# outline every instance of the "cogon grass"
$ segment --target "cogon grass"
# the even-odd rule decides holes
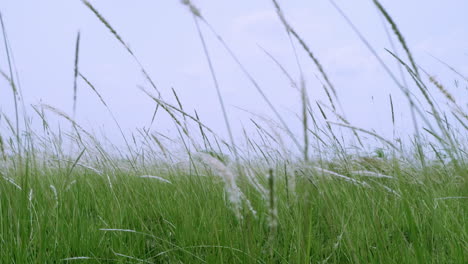
[[[168,183],[172,184],[171,183],[170,181],[159,176],[147,175],[143,175],[138,177],[143,178],[155,179],[162,182]]]
[[[237,175],[232,172],[229,168],[220,161],[210,155],[203,153],[198,153],[199,156],[202,162],[203,162],[211,168],[215,170],[222,178],[225,183],[225,189],[228,195],[229,200],[233,210],[236,216],[239,220],[243,220],[242,209],[242,205],[243,199],[250,210],[255,216],[256,212],[252,207],[250,202],[245,196],[238,186],[236,182]]]
[[[303,130],[317,138],[316,149],[306,137],[295,153],[281,137],[290,134],[289,128],[263,117],[251,120],[259,138],[244,133],[249,150],[225,141],[201,121],[197,113],[189,114],[174,90],[177,106],[168,103],[160,96],[141,89],[175,121],[179,134],[175,139],[145,128],[133,135],[127,146],[136,156],[130,158],[122,149],[116,149],[120,156],[108,151],[95,135],[83,129],[74,118],[54,107],[43,104],[33,107],[43,124],[44,136],[34,135],[28,138],[41,147],[29,148],[22,144],[15,146],[15,124],[5,117],[14,137],[4,139],[8,162],[2,163],[0,186],[0,262],[35,263],[67,262],[222,263],[464,263],[467,237],[464,215],[466,160],[462,155],[456,157],[458,166],[443,157],[450,143],[430,127],[424,128],[433,138],[421,138],[418,147],[425,139],[438,159],[433,161],[428,154],[426,168],[421,168],[412,159],[418,154],[412,149],[397,148],[395,140],[389,140],[376,133],[350,124],[332,104],[331,109],[317,101],[317,107],[326,123],[320,124],[305,92],[305,86],[295,84],[301,94]],[[332,129],[333,124],[378,138],[384,149],[377,154],[383,158],[363,157],[369,166],[347,151],[347,146],[338,131]],[[50,112],[58,115],[74,125],[80,151],[75,157],[67,157],[63,150],[63,141],[68,136],[60,129],[56,134],[46,121]],[[82,1],[127,49],[125,42],[88,1]],[[201,149],[188,125],[192,121],[199,129],[206,151]],[[41,159],[26,159],[22,164],[14,163],[19,154],[31,157],[34,151],[41,152]],[[190,1],[185,1],[195,18],[208,23]],[[408,73],[426,90],[422,79],[405,63]],[[178,157],[173,148],[183,140],[183,157]],[[238,151],[240,159],[233,165],[228,152]],[[31,176],[28,186],[17,184],[23,175]],[[439,113],[445,130],[449,130],[454,127]],[[460,153],[467,153],[461,138],[457,147]],[[390,96],[392,122],[395,127],[393,102]],[[386,158],[388,148],[398,154]],[[90,85],[101,101],[107,107],[101,95]],[[188,156],[197,157],[189,165]],[[244,69],[232,52],[232,57]],[[455,132],[451,130],[451,137],[455,138]]]

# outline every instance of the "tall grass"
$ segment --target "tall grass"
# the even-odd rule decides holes
[[[355,126],[346,119],[334,86],[311,48],[287,20],[277,0],[272,2],[294,50],[301,80],[295,80],[284,66],[268,51],[264,51],[299,93],[300,112],[296,117],[302,128],[301,133],[292,131],[256,79],[195,5],[187,0],[182,2],[193,17],[218,98],[229,137],[227,142],[201,120],[197,112],[189,113],[175,90],[171,90],[177,104],[170,104],[118,31],[90,2],[83,0],[83,4],[96,16],[98,24],[106,27],[134,60],[154,91],[139,87],[155,104],[151,125],[159,109],[163,110],[175,124],[177,135],[173,137],[147,129],[139,129],[131,135],[126,135],[104,98],[79,66],[80,33],[76,38],[72,116],[46,103],[32,106],[36,116],[42,123],[42,131],[32,130],[25,106],[18,105],[18,89],[4,22],[0,15],[9,74],[2,73],[13,93],[15,120],[11,121],[6,114],[0,112],[0,125],[7,127],[0,136],[0,263],[334,263],[466,263],[468,250],[466,209],[468,168],[467,161],[467,110],[436,78],[417,64],[397,24],[379,1],[373,1],[386,24],[391,28],[407,59],[398,55],[395,45],[389,53],[401,69],[399,79],[338,5],[330,1],[408,99],[415,129],[410,145],[396,138],[394,97],[388,96],[394,137],[388,139],[372,130]],[[245,129],[243,142],[233,133],[212,56],[205,40],[207,34],[214,35],[271,110],[273,118],[252,114],[251,122],[258,136],[249,135]],[[125,142],[125,149],[100,139],[76,122],[78,84],[92,89],[113,120]],[[330,104],[312,100],[309,96],[302,69],[295,46],[296,41],[316,67]],[[72,125],[72,133],[53,129],[49,122],[51,113]],[[366,152],[364,135],[377,142],[375,154]],[[348,144],[340,128],[350,131],[359,145]],[[442,94],[445,102],[435,101],[431,88]],[[449,105],[448,112],[439,107],[443,102]],[[72,144],[72,151],[64,151],[66,144]],[[25,121],[24,129],[20,125],[21,112]],[[458,78],[461,73],[447,65]],[[350,147],[358,150],[350,155]],[[302,141],[297,135],[303,133]]]

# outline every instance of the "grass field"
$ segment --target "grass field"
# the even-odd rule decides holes
[[[33,107],[34,117],[42,122],[44,131],[33,131],[29,125],[30,116],[22,110],[11,61],[8,73],[1,73],[9,82],[15,98],[15,117],[0,113],[1,121],[9,130],[0,135],[0,263],[443,263],[468,263],[467,201],[468,197],[467,112],[443,86],[417,66],[396,23],[378,1],[373,1],[391,29],[404,54],[401,58],[390,51],[407,75],[408,84],[399,81],[382,61],[382,66],[406,95],[411,107],[411,115],[422,124],[408,143],[385,138],[370,131],[353,126],[338,111],[334,88],[325,71],[308,46],[288,22],[277,2],[273,3],[289,36],[304,50],[317,67],[329,97],[329,105],[317,104],[319,112],[313,109],[304,85],[294,82],[301,94],[303,131],[290,131],[279,113],[225,42],[190,1],[183,1],[193,16],[203,45],[205,41],[200,26],[208,26],[266,101],[281,128],[279,132],[261,122],[255,123],[259,138],[244,137],[243,146],[234,144],[236,136],[231,133],[229,118],[225,113],[223,99],[219,97],[229,135],[228,141],[220,138],[195,115],[185,112],[174,91],[178,104],[172,105],[162,98],[144,90],[173,120],[180,136],[178,142],[172,144],[161,135],[141,129],[130,137],[120,130],[126,146],[117,148],[102,142],[75,122],[73,117],[47,104]],[[334,125],[349,129],[356,145],[362,145],[362,134],[377,140],[381,143],[374,153],[349,152]],[[128,53],[140,62],[108,20],[87,1],[82,2],[96,16],[99,25],[107,27]],[[75,88],[78,81],[93,89],[116,123],[120,127],[100,93],[79,70],[79,34],[76,43]],[[56,115],[72,126],[72,132],[56,131],[49,126],[48,115]],[[447,102],[435,102],[433,93],[441,93]],[[6,52],[10,51],[2,19],[2,27]],[[215,88],[220,91],[214,71],[212,72]],[[204,49],[207,61],[211,68],[209,51]],[[152,83],[144,68],[139,64],[144,75]],[[442,103],[451,106],[446,110],[441,110]],[[299,151],[292,150],[289,146],[298,146]],[[454,76],[461,75],[453,68]],[[174,149],[183,150],[174,155]]]
[[[411,167],[404,168],[397,162],[388,168],[394,179],[374,178],[346,174],[357,180],[368,182],[369,186],[354,184],[319,173],[312,169],[304,169],[295,175],[281,166],[274,168],[274,205],[271,211],[268,195],[241,178],[238,187],[245,196],[240,201],[230,200],[225,191],[226,182],[215,173],[207,171],[191,174],[180,168],[156,169],[152,171],[171,183],[152,178],[142,178],[128,171],[112,170],[110,178],[92,171],[78,168],[69,176],[67,168],[54,168],[49,164],[47,168],[33,169],[18,177],[29,175],[28,192],[7,181],[2,181],[0,185],[2,197],[0,204],[2,219],[0,226],[1,241],[0,254],[2,263],[47,263],[65,259],[88,263],[315,263],[464,263],[466,259],[466,212],[459,196],[466,195],[466,183],[451,167],[431,166],[428,174]],[[260,173],[255,175],[262,186],[268,186],[266,177]],[[255,211],[248,209],[247,200]]]

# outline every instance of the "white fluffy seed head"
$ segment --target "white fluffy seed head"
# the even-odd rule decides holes
[[[224,180],[225,184],[225,189],[228,195],[228,198],[233,208],[233,210],[239,220],[243,218],[241,213],[242,205],[242,201],[243,197],[246,201],[248,201],[236,184],[236,175],[225,165],[217,159],[205,153],[199,153],[199,158],[200,156],[201,161],[211,168]],[[252,212],[256,212],[251,208],[250,208]],[[248,205],[251,202],[247,202]]]
[[[50,185],[50,187],[53,193],[56,203],[55,207],[56,206],[57,207],[59,203],[58,199],[58,195],[56,187],[54,185]]]
[[[350,182],[354,184],[360,185],[366,187],[370,187],[369,184],[364,181],[359,181],[355,179],[351,178],[347,176],[342,175],[338,173],[315,166],[314,169],[320,172],[324,173],[340,178],[344,179],[346,181]]]
[[[3,177],[3,178],[17,188],[17,189],[22,190],[22,188],[17,184],[16,183],[12,178],[7,177]]]
[[[170,181],[158,176],[148,175],[143,175],[139,177],[142,178],[146,178],[153,179],[163,182],[171,184],[173,183],[171,182]]]
[[[74,180],[71,182],[70,183],[66,188],[65,191],[68,191],[75,183],[76,185],[76,180]]]
[[[28,196],[29,202],[32,202],[33,196],[33,188],[32,190],[31,188]]]
[[[62,259],[64,261],[79,260],[88,260],[92,259],[91,257],[81,256],[77,257],[73,257]]]

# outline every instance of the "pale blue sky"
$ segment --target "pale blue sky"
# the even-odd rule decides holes
[[[155,105],[136,86],[147,85],[136,64],[109,32],[80,1],[46,0],[42,1],[4,0],[0,5],[13,51],[26,104],[38,104],[40,100],[71,114],[73,81],[74,46],[77,30],[81,31],[80,69],[104,96],[122,126],[128,131],[148,125]],[[165,97],[173,103],[170,87],[176,89],[186,109],[197,109],[202,119],[221,134],[225,134],[223,119],[192,17],[185,7],[178,1],[145,1],[101,0],[91,2],[114,27],[134,51],[155,81]],[[408,126],[407,102],[373,57],[327,0],[282,0],[281,4],[287,18],[308,44],[329,74],[338,91],[346,115],[353,124],[390,136],[389,92],[394,98],[398,128],[404,131]],[[275,13],[271,1],[265,0],[216,1],[201,0],[193,2],[200,8],[203,15],[226,40],[294,129],[299,129],[300,122],[295,119],[294,112],[299,113],[299,96],[278,69],[258,46],[262,46],[276,57],[295,78],[299,76],[290,43]],[[464,74],[468,76],[468,0],[432,1],[381,0],[397,23],[419,64],[438,78],[466,110],[468,98],[466,84],[458,88],[453,85],[456,76],[427,54],[432,54],[447,62]],[[238,128],[241,123],[248,124],[248,115],[235,107],[241,107],[263,115],[273,116],[261,98],[220,45],[205,27],[204,31],[232,122]],[[390,48],[381,19],[370,0],[341,1],[337,2],[389,64],[395,65],[383,48]],[[97,98],[83,82],[79,82],[77,121],[86,128],[105,131],[112,139],[115,127],[106,111]],[[319,100],[326,102],[326,98],[314,75],[319,73],[296,44],[305,73],[308,90],[312,101]],[[3,78],[0,82],[0,109],[11,116],[13,108],[10,89]],[[164,132],[170,130],[172,126],[166,117],[160,116],[153,129]],[[0,69],[7,70],[3,43],[0,52]]]

